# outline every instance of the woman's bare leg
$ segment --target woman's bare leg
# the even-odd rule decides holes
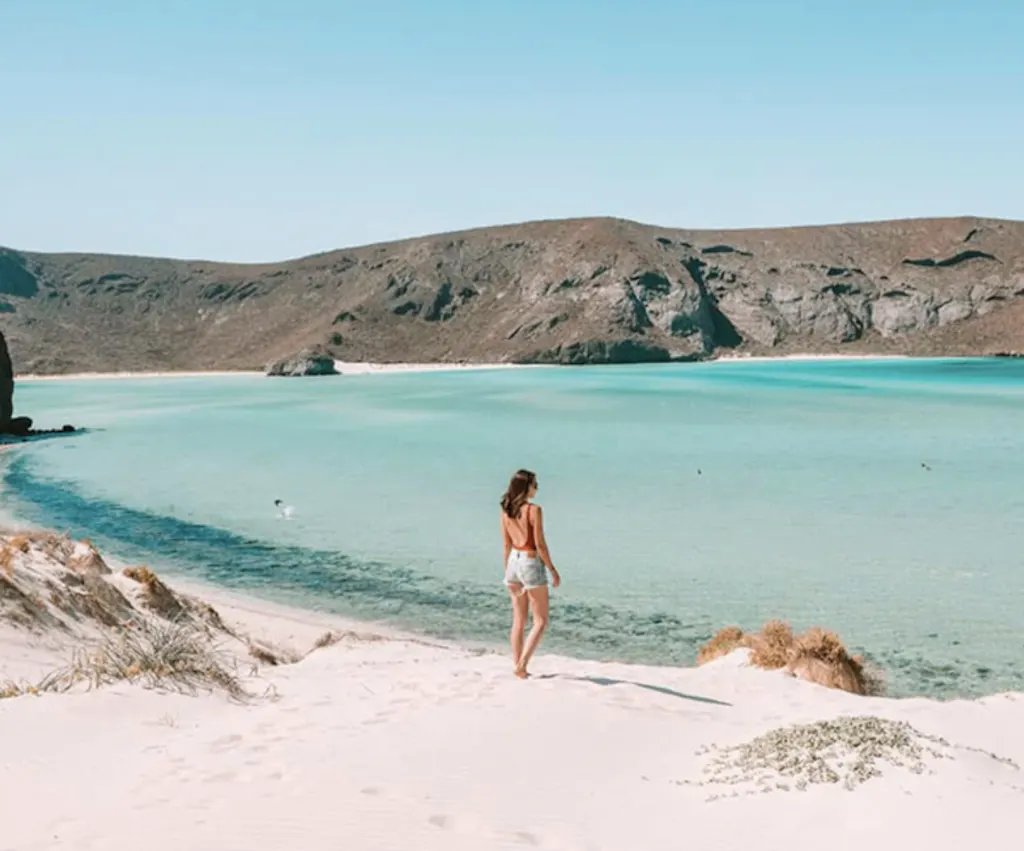
[[[540,587],[528,589],[527,594],[532,612],[533,623],[517,666],[517,675],[526,676],[528,665],[547,627],[549,616],[549,588],[545,585]]]
[[[523,653],[524,634],[528,611],[528,599],[521,585],[515,584],[508,586],[512,603],[513,617],[510,635],[510,642],[515,670],[519,670],[519,661]]]

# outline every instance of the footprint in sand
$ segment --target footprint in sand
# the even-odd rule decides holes
[[[443,814],[436,814],[428,817],[428,824],[443,830],[450,830],[461,834],[476,836],[490,840],[500,839],[531,847],[539,847],[543,844],[541,838],[532,833],[525,831],[514,831],[497,834],[490,830],[477,819]]]
[[[242,736],[237,734],[233,734],[214,740],[210,746],[210,750],[214,752],[221,752],[232,749],[243,740]]]
[[[386,723],[396,714],[394,710],[390,709],[386,709],[376,713],[370,717],[361,722],[361,726],[377,725]]]
[[[231,771],[208,775],[204,779],[203,777],[205,783],[229,783],[237,779],[235,772]]]

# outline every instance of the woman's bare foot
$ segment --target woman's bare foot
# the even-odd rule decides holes
[[[529,675],[526,669],[518,667],[514,669],[514,675],[521,679],[525,679],[529,677]]]

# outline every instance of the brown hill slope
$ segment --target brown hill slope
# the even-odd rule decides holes
[[[110,370],[254,368],[309,344],[324,343],[340,359],[391,361],[515,361],[597,362],[707,357],[729,351],[757,353],[871,351],[916,354],[971,354],[1024,349],[1024,222],[963,218],[764,230],[722,231],[672,230],[612,219],[567,220],[482,229],[337,251],[277,264],[245,265],[79,254],[34,254],[0,248],[0,321],[20,373]]]

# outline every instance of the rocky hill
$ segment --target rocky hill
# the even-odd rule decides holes
[[[338,359],[383,361],[507,361],[585,363],[701,358],[727,353],[858,352],[924,354],[980,354],[1024,349],[1024,222],[963,218],[764,230],[722,231],[672,230],[612,219],[567,220],[482,229],[331,252],[277,264],[246,265],[79,254],[38,254],[0,248],[0,322],[20,374],[83,371],[262,368],[267,362],[307,347],[326,346]]]

